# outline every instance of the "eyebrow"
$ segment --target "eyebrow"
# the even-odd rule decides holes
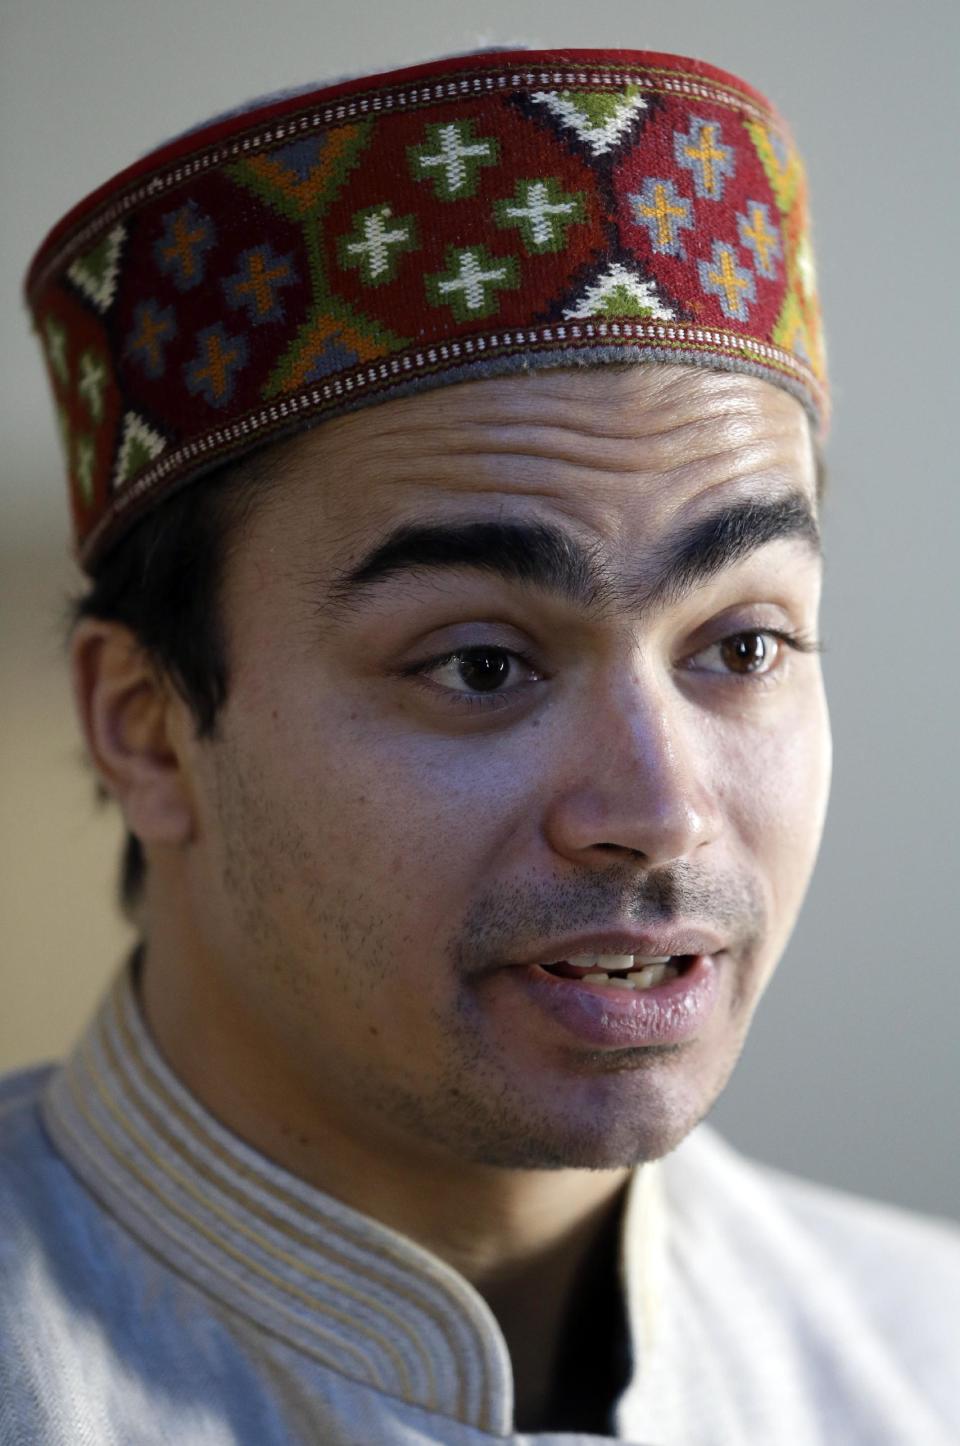
[[[791,491],[772,498],[748,499],[705,514],[669,535],[659,550],[653,577],[616,577],[608,571],[600,545],[585,543],[557,523],[522,519],[427,519],[397,526],[354,566],[335,575],[327,589],[326,602],[331,611],[342,614],[357,611],[377,586],[398,576],[438,570],[474,569],[553,594],[586,612],[627,611],[638,613],[656,612],[679,602],[695,589],[767,544],[784,539],[801,540],[816,557],[822,557],[821,534],[809,500],[803,492]]]

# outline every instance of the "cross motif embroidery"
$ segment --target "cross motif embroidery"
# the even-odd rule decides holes
[[[394,279],[401,254],[417,250],[414,218],[410,215],[394,219],[391,205],[384,203],[358,211],[354,216],[355,228],[351,234],[338,240],[338,255],[342,266],[359,270],[366,285],[380,286]]]
[[[752,273],[748,270],[738,267],[734,248],[718,241],[713,244],[713,259],[698,261],[698,267],[701,286],[706,293],[717,295],[724,315],[732,320],[745,321],[749,319],[749,308],[746,302],[755,300],[756,291]]]
[[[408,147],[408,158],[411,172],[415,179],[433,181],[436,196],[445,202],[472,197],[478,186],[480,169],[498,163],[500,150],[498,141],[492,137],[475,138],[473,121],[465,120],[457,122],[428,124],[426,128],[427,139],[422,145]]]
[[[735,174],[735,154],[733,148],[722,144],[720,139],[721,129],[719,124],[693,117],[688,134],[674,132],[674,153],[679,165],[693,173],[697,198],[721,201],[726,177]]]
[[[155,300],[150,299],[137,305],[134,314],[134,329],[127,340],[124,350],[124,355],[136,357],[148,377],[155,380],[163,376],[166,368],[165,345],[177,334],[177,325],[172,307],[161,308]]]
[[[738,231],[741,242],[754,254],[758,273],[769,279],[775,279],[777,272],[774,258],[781,254],[781,247],[777,231],[772,226],[767,205],[753,201],[747,201],[746,214],[738,213]]]
[[[51,368],[62,384],[66,385],[69,380],[69,370],[66,352],[67,337],[65,328],[52,317],[48,317],[44,325],[44,333],[47,357]]]
[[[427,277],[425,282],[428,298],[434,306],[449,305],[456,319],[462,323],[495,314],[499,308],[497,293],[503,289],[515,289],[520,283],[519,269],[513,257],[493,258],[483,245],[466,248],[449,247],[447,251],[448,272]]]
[[[245,310],[251,322],[258,325],[285,319],[281,290],[296,283],[298,279],[291,256],[278,256],[268,242],[248,249],[240,255],[238,272],[222,281],[223,290],[231,307]]]
[[[681,230],[694,228],[691,200],[679,195],[672,181],[647,176],[640,192],[628,196],[636,222],[647,230],[654,250],[659,253],[685,258]]]
[[[206,254],[215,243],[215,233],[212,220],[201,212],[195,201],[191,200],[177,211],[169,213],[163,218],[164,232],[155,244],[154,253],[156,263],[164,273],[171,275],[178,290],[186,291],[195,287],[203,280]]]
[[[75,476],[80,493],[85,503],[89,506],[93,499],[95,454],[94,444],[91,438],[85,436],[77,439],[75,454]]]
[[[103,361],[91,351],[85,351],[80,358],[79,369],[78,392],[86,403],[93,421],[98,424],[102,419],[104,410],[104,391],[107,379],[107,371]]]
[[[211,406],[223,406],[232,399],[236,374],[248,360],[248,350],[245,338],[239,335],[230,336],[221,322],[202,331],[198,334],[199,354],[183,369],[187,389],[193,394],[202,394]]]
[[[501,228],[518,227],[525,247],[529,253],[559,252],[565,248],[568,227],[585,219],[584,192],[567,194],[556,179],[549,177],[542,180],[522,180],[518,182],[512,199],[499,201],[494,204],[495,220]]]

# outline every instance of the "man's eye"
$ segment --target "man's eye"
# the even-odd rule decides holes
[[[820,651],[819,644],[801,634],[775,629],[750,629],[721,639],[696,655],[697,660],[714,656],[720,665],[702,667],[702,671],[748,676],[765,676],[774,672],[781,665],[785,648],[808,653]]]
[[[451,695],[451,701],[468,706],[497,706],[507,702],[509,696],[520,691],[525,683],[542,681],[544,676],[526,654],[495,645],[472,645],[409,666],[403,670],[404,675],[422,682],[422,686]],[[697,670],[729,677],[763,678],[778,671],[786,648],[809,653],[821,651],[819,644],[801,634],[772,629],[750,629],[729,636],[701,650],[687,666]],[[702,661],[713,658],[714,664]]]
[[[489,697],[514,689],[523,682],[542,678],[530,659],[523,654],[499,646],[480,645],[462,648],[404,669],[406,675],[430,679],[433,685],[456,694],[471,703],[483,703]]]

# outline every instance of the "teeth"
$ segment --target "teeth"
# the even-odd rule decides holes
[[[637,971],[636,980],[637,987],[641,989],[649,989],[661,983],[667,971],[667,966],[663,964],[654,964]]]
[[[612,975],[598,971],[589,972],[581,976],[581,982],[594,982],[618,988],[646,990],[677,978],[680,972],[679,968],[661,963],[656,963],[625,974]]]
[[[630,954],[585,954],[570,956],[566,962],[574,967],[608,972],[630,970],[634,965],[634,956]]]
[[[635,975],[638,989],[648,989],[678,977],[680,971],[672,966],[661,964],[645,967]]]
[[[573,967],[594,970],[599,970],[609,973],[640,969],[649,965],[666,965],[672,956],[643,956],[631,954],[584,954],[570,956],[566,962]]]

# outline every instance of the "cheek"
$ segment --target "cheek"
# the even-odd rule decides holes
[[[734,762],[724,770],[725,805],[729,821],[739,843],[753,860],[758,876],[768,883],[772,921],[779,921],[778,942],[782,945],[791,930],[810,881],[823,831],[831,778],[832,752],[828,713],[821,683],[793,701],[775,725],[741,730],[729,755]]]
[[[395,928],[424,937],[423,924],[431,919],[442,924],[441,908],[453,924],[522,814],[535,769],[535,731],[526,747],[507,748],[494,734],[449,738],[406,719],[401,710],[387,718],[348,702],[340,705],[321,689],[280,699],[269,710],[268,788],[292,835],[301,837],[300,853],[322,869],[323,887],[337,884],[342,897],[371,892],[393,911]],[[264,717],[248,709],[243,751],[250,757],[264,758]]]

